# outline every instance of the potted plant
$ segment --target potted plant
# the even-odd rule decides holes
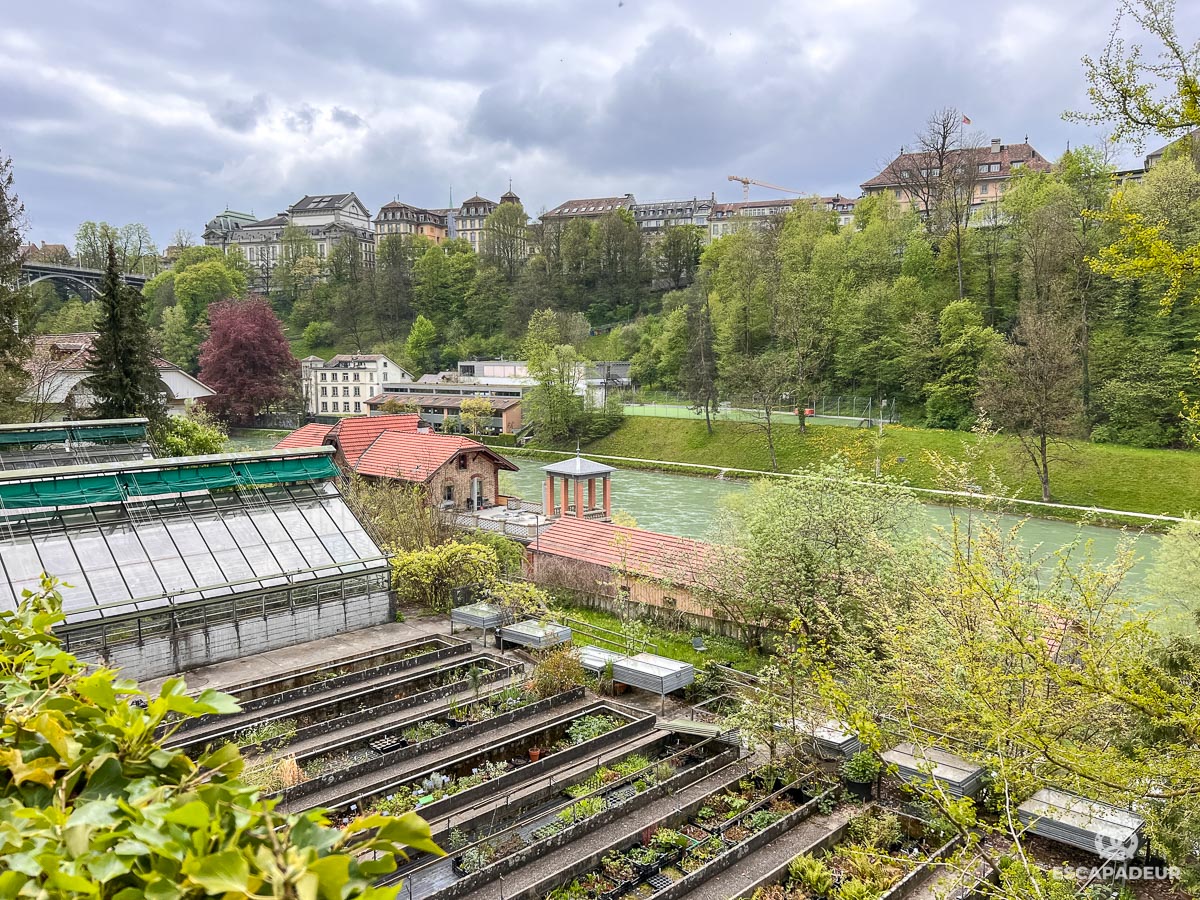
[[[528,753],[530,762],[538,762],[543,751],[537,747],[530,747]]]
[[[843,764],[841,770],[842,777],[849,791],[864,800],[869,800],[873,792],[873,785],[881,770],[881,764],[877,757],[869,750],[860,750],[848,758]]]

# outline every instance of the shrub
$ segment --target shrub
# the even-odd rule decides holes
[[[297,732],[297,722],[293,719],[283,719],[254,726],[237,733],[234,740],[239,747],[258,747],[270,741],[275,741],[277,747],[286,745],[294,738]]]
[[[494,583],[499,573],[499,562],[493,548],[482,544],[453,542],[415,550],[397,550],[393,557],[393,570],[396,589],[404,599],[434,610],[449,610],[453,588]]]
[[[790,880],[802,887],[808,894],[819,897],[827,896],[833,889],[834,883],[832,874],[828,866],[824,862],[809,855],[805,854],[795,858],[789,866],[789,876]]]
[[[568,726],[567,733],[571,744],[579,744],[607,733],[618,727],[620,723],[614,717],[605,715],[588,715],[578,718]]]
[[[880,892],[872,885],[867,882],[857,879],[850,879],[839,886],[836,893],[837,900],[875,900],[880,896]]]
[[[688,847],[690,843],[689,839],[679,831],[668,828],[659,828],[651,838],[650,845],[653,849],[661,853],[666,853],[676,849]]]
[[[842,775],[848,781],[856,783],[869,783],[874,781],[881,771],[881,764],[877,757],[869,750],[861,750],[849,757],[842,766]]]
[[[902,829],[899,819],[895,814],[864,812],[853,817],[847,824],[847,836],[852,842],[873,850],[886,850],[898,844],[902,838]]]
[[[535,667],[532,678],[532,690],[539,698],[544,699],[586,683],[587,673],[580,661],[577,651],[570,648],[560,648],[547,654]]]

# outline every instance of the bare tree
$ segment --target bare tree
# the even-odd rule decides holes
[[[733,360],[725,374],[726,387],[736,404],[756,411],[750,427],[762,430],[766,437],[773,471],[779,471],[774,438],[774,421],[779,409],[796,390],[795,369],[792,359],[786,352],[775,351],[753,356],[740,356]]]
[[[171,241],[171,245],[179,249],[189,248],[196,245],[196,239],[193,232],[185,228],[180,228],[175,231]]]
[[[1051,464],[1062,459],[1056,451],[1069,446],[1068,439],[1079,426],[1082,413],[1080,390],[1079,340],[1076,326],[1050,311],[1025,304],[1012,338],[1002,349],[999,361],[983,374],[978,400],[979,408],[1002,428],[1016,437],[1023,453],[1037,471],[1044,503],[1051,500]]]
[[[914,150],[900,154],[883,172],[904,192],[921,213],[928,233],[951,242],[955,253],[959,300],[964,297],[963,249],[981,164],[986,165],[986,149],[981,146],[983,138],[977,133],[965,131],[967,120],[956,108],[946,107],[930,115],[923,129],[916,134]]]

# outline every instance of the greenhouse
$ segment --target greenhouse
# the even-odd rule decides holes
[[[0,425],[0,471],[144,459],[151,455],[147,439],[147,420],[143,418],[13,424]]]
[[[97,653],[109,661],[122,645],[135,651],[115,660],[138,669],[140,675],[207,662],[236,653],[245,654],[387,619],[388,573],[384,555],[350,511],[332,481],[337,474],[329,447],[0,472],[0,608],[13,608],[24,590],[36,590],[44,571],[60,580],[66,622],[60,632],[73,653]],[[150,642],[165,638],[172,642],[167,658],[156,658]],[[203,640],[178,641],[190,632],[204,632]],[[337,622],[326,613],[336,604]]]

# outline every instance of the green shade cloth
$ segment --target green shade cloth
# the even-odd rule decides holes
[[[0,484],[0,509],[19,509],[119,502],[130,496],[154,496],[239,486],[248,487],[333,479],[340,473],[331,456],[258,460],[242,463],[218,463],[92,475],[16,483]]]
[[[146,426],[139,424],[133,425],[110,425],[59,427],[33,427],[16,430],[0,430],[0,446],[19,444],[34,444],[65,441],[69,438],[77,441],[142,440],[146,439]]]
[[[0,432],[0,445],[27,444],[32,444],[50,442],[63,442],[69,437],[68,429],[31,429],[22,431]]]

